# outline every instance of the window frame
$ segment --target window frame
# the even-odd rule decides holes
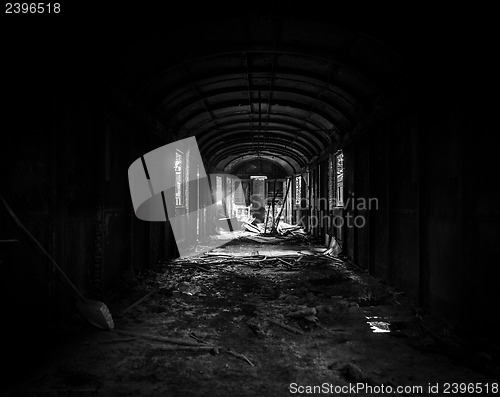
[[[295,208],[299,208],[301,207],[302,193],[302,175],[300,174],[295,176],[294,181],[294,197],[295,195],[294,204]]]
[[[340,150],[334,153],[333,158],[334,163],[333,166],[333,171],[334,203],[334,208],[342,208],[344,205],[344,174],[345,170],[344,163],[344,154],[342,150]],[[341,166],[341,170],[339,173],[339,164]]]
[[[180,150],[176,148],[176,156],[174,164],[175,180],[175,196],[174,194],[175,206],[177,208],[184,208],[186,205],[186,192],[183,187],[186,176],[186,171],[185,167],[186,159],[186,154]],[[177,159],[179,155],[180,161]],[[177,168],[181,169],[179,172]]]

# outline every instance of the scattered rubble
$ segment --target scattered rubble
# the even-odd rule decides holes
[[[440,381],[432,367],[442,364],[440,378],[449,382],[450,367],[436,360],[437,341],[444,336],[435,325],[432,338],[423,326],[431,327],[418,312],[413,313],[405,295],[363,272],[334,253],[334,242],[327,248],[314,246],[309,240],[289,233],[272,235],[252,234],[257,239],[275,239],[272,244],[246,238],[246,237],[196,257],[158,262],[149,272],[135,275],[122,296],[109,305],[111,310],[119,314],[114,331],[101,331],[85,340],[79,353],[73,352],[67,360],[74,367],[80,354],[84,357],[78,367],[87,374],[89,366],[100,374],[99,395],[111,395],[124,384],[136,395],[158,395],[158,388],[167,387],[171,395],[202,395],[199,390],[218,390],[214,395],[232,395],[244,383],[252,386],[245,395],[273,396],[287,394],[283,385],[295,381],[305,384],[320,384],[326,380],[336,384],[351,382],[406,384],[410,375],[423,383]],[[55,389],[68,390],[68,385],[56,374],[35,384],[37,390]],[[386,322],[388,332],[377,334],[370,329],[370,322]],[[89,382],[78,386],[82,389],[96,387]]]
[[[302,227],[299,225],[293,225],[283,222],[279,222],[275,228],[267,228],[265,223],[257,223],[255,217],[247,221],[242,221],[242,228],[250,233],[241,235],[240,240],[261,243],[281,243],[285,240],[289,242],[294,240],[305,241],[309,241],[309,237]]]
[[[354,363],[348,363],[341,368],[341,372],[348,382],[354,383],[363,382],[369,384],[373,384],[372,380],[368,377],[364,373],[359,366]]]

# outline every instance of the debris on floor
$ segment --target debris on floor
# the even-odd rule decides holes
[[[370,384],[417,385],[463,379],[482,383],[489,377],[446,356],[438,339],[426,332],[413,308],[411,299],[335,255],[335,242],[326,247],[315,246],[307,239],[296,240],[294,234],[266,236],[249,233],[253,239],[247,235],[199,256],[158,262],[150,271],[137,277],[138,282],[128,283],[121,296],[110,302],[110,310],[118,314],[113,332],[84,328],[74,343],[60,351],[39,377],[26,384],[26,391],[52,390],[58,393],[91,390],[93,396],[128,395],[140,396],[165,395],[204,396],[209,389],[212,395],[272,396],[289,395],[288,384],[319,384],[326,382],[338,385],[359,382]],[[71,379],[79,379],[78,386]],[[273,238],[272,242],[259,240]]]
[[[298,239],[308,240],[308,235],[300,225],[292,225],[281,221],[273,228],[269,227],[264,223],[257,222],[256,217],[246,221],[242,221],[242,228],[248,232],[241,237],[245,237],[251,241],[262,243],[268,242],[269,243],[280,242],[284,241],[277,238],[279,237],[286,237]],[[255,236],[258,235],[259,239]]]

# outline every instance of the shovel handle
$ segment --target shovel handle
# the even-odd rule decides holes
[[[18,227],[33,241],[38,248],[50,261],[77,294],[82,300],[86,301],[86,299],[67,276],[63,270],[55,261],[52,257],[43,247],[22,223],[9,206],[4,199],[2,195],[0,195],[0,199]]]

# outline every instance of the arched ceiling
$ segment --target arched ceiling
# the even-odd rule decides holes
[[[177,139],[196,136],[203,158],[211,169],[230,172],[243,161],[259,157],[279,163],[289,174],[296,173],[323,150],[341,140],[362,120],[387,101],[407,75],[407,67],[396,53],[382,43],[367,35],[350,31],[316,21],[305,21],[289,18],[272,18],[257,17],[220,21],[216,24],[210,21],[155,35],[131,48],[121,59],[122,74],[119,83],[123,89],[149,111]]]

